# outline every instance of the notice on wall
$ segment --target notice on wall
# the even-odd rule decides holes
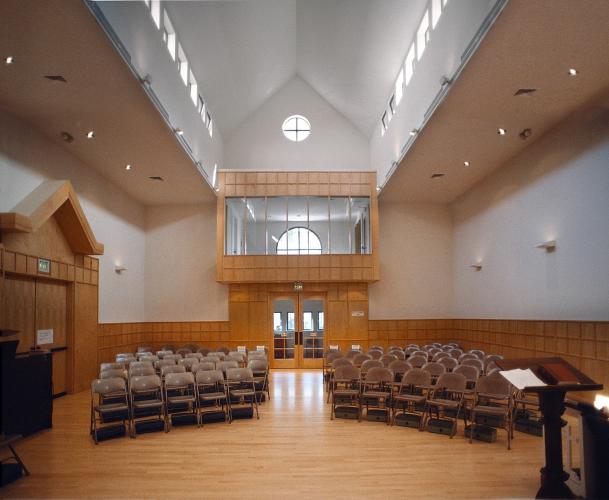
[[[240,352],[245,353],[246,351],[246,346],[237,346],[237,352]]]
[[[332,350],[339,350],[339,345],[329,345],[329,349]]]
[[[352,311],[351,315],[353,316],[351,317],[363,317],[365,316],[365,312],[363,311]]]
[[[37,330],[36,335],[36,344],[39,345],[52,344],[53,342],[53,329],[44,329],[40,330]]]
[[[351,348],[353,350],[361,350],[361,346],[359,344],[357,345],[352,345]]]
[[[264,345],[258,345],[257,347],[256,345],[256,350],[259,351],[264,351],[266,350]]]

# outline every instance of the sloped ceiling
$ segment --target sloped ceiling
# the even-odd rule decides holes
[[[204,95],[210,104],[217,125],[226,140],[246,118],[295,75],[300,76],[369,138],[386,104],[399,67],[422,15],[427,0],[260,0],[256,1],[242,1],[166,2],[166,8]]]

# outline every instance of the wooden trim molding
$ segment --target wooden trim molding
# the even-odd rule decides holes
[[[89,255],[102,255],[105,247],[97,241],[82,209],[75,191],[70,181],[64,180],[62,181],[45,181],[14,207],[13,211],[6,213],[0,213],[0,232],[34,232],[44,224],[48,219],[54,215],[74,253]]]

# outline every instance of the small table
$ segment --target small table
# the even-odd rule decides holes
[[[3,461],[14,459],[19,465],[22,469],[25,475],[30,475],[29,471],[13,447],[13,443],[21,439],[22,435],[12,434],[0,434],[0,449],[7,447],[11,451],[12,456],[5,459],[1,459],[0,463],[5,462]]]
[[[565,410],[564,402],[566,393],[570,391],[586,391],[601,390],[604,386],[595,382],[563,359],[558,357],[548,358],[497,359],[496,363],[501,370],[522,369],[531,369],[547,386],[524,387],[524,392],[534,392],[538,393],[541,411],[543,416],[545,455],[545,465],[541,470],[541,486],[537,493],[536,498],[574,498],[573,494],[565,482],[569,477],[563,468],[562,445],[562,435],[561,430],[563,422],[561,417]]]

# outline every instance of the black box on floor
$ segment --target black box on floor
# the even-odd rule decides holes
[[[112,426],[107,426],[97,430],[97,438],[98,442],[119,437],[124,437],[126,434],[126,430],[124,425],[116,425]]]
[[[352,419],[358,419],[358,408],[354,407],[346,406],[340,406],[335,408],[335,418]]]
[[[201,414],[201,420],[203,424],[218,422],[223,422],[226,420],[226,416],[224,412],[220,411],[213,412],[209,411],[211,412],[206,412]]]
[[[354,402],[357,403],[357,401],[352,398],[342,396],[344,397],[337,397],[334,399],[334,403],[336,406],[345,405],[347,406],[353,404]]]
[[[404,413],[396,415],[395,420],[395,425],[413,428],[420,428],[420,425],[422,416],[417,414],[409,413]]]
[[[496,428],[485,425],[478,425],[480,424],[474,426],[473,432],[472,439],[491,443],[496,441],[497,437],[497,433]],[[465,436],[469,438],[471,430],[471,424],[465,428]]]
[[[254,410],[250,407],[242,407],[238,408],[232,408],[232,412],[231,410],[233,420],[234,419],[246,419],[253,418],[253,414]]]
[[[374,409],[370,408],[366,413],[366,418],[368,421],[381,422],[387,422],[389,417],[389,413],[387,410],[379,409]]]
[[[476,415],[476,423],[491,427],[505,427],[505,421],[504,417],[500,416],[482,415]]]
[[[453,431],[453,421],[447,420],[446,419],[430,418],[427,425],[427,430],[432,433],[435,433],[447,435],[451,435]]]
[[[171,415],[171,422],[173,426],[190,425],[197,425],[197,419],[196,415],[192,414],[181,414],[177,415]]]
[[[129,420],[129,415],[127,410],[123,411],[113,412],[107,412],[101,415],[101,421],[104,423],[119,422],[117,421]]]
[[[458,412],[458,419],[461,420],[465,419],[468,420],[470,419],[470,410],[467,408],[461,408]],[[457,418],[457,410],[449,409],[448,409],[443,413],[447,416],[451,418]]]
[[[19,478],[23,475],[23,471],[21,465],[14,463],[2,463],[0,466],[0,486],[4,486],[11,483]]]
[[[540,421],[533,419],[520,419],[515,422],[515,430],[536,436],[543,436],[543,425]]]
[[[517,409],[514,414],[514,421],[516,421],[522,419],[530,419],[532,416],[532,412],[528,410],[524,409]]]
[[[159,420],[150,420],[148,421],[137,422],[135,425],[135,430],[136,434],[139,434],[151,432],[164,431],[165,429],[163,421]]]

